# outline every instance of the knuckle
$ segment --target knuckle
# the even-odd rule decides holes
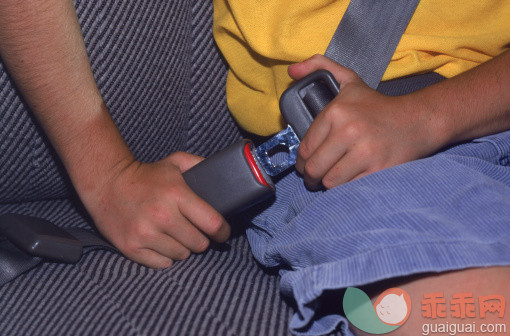
[[[327,189],[331,189],[336,186],[335,181],[330,177],[326,177],[322,179],[322,183],[325,188]]]
[[[344,135],[352,139],[359,138],[363,133],[363,126],[359,123],[349,123],[349,124],[345,126],[345,128],[343,132]]]
[[[315,161],[310,159],[305,164],[304,169],[305,175],[306,175],[312,178],[318,178],[319,176],[319,168]]]
[[[166,188],[165,192],[168,197],[174,200],[179,200],[182,196],[182,189],[180,185],[178,184],[173,183],[169,185]]]
[[[169,201],[165,199],[165,195],[161,193],[153,194],[153,198],[147,201],[145,205],[145,210],[147,211],[146,215],[150,218],[156,219],[160,218],[165,221],[170,214],[169,205]]]
[[[349,68],[346,68],[346,76],[348,76],[348,80],[351,81],[357,80],[360,79],[360,78],[357,73],[353,70]]]
[[[220,232],[222,228],[223,224],[223,220],[219,214],[212,214],[211,216],[210,214],[208,221],[209,227],[211,234],[216,234]]]
[[[128,240],[128,241],[124,243],[121,245],[117,246],[122,252],[122,253],[130,259],[137,259],[137,257],[140,253],[140,246],[132,240]]]
[[[310,148],[308,142],[309,141],[304,141],[300,143],[298,149],[298,156],[306,160],[308,157],[310,152]]]
[[[186,155],[185,153],[181,151],[177,151],[172,154],[171,155],[173,159],[178,161],[184,159],[185,155]]]
[[[168,268],[172,266],[174,262],[173,261],[172,259],[170,259],[166,260],[164,263],[163,261],[163,267],[161,268]]]
[[[149,216],[153,221],[159,224],[168,222],[170,218],[170,213],[168,209],[168,208],[161,204],[150,204],[152,205],[148,206]]]
[[[383,162],[374,162],[366,171],[366,173],[369,174],[382,170],[387,168],[392,165],[388,165]]]
[[[202,241],[196,246],[196,248],[195,252],[198,253],[205,252],[203,251],[207,250],[210,245],[210,241],[206,239]]]
[[[137,238],[141,241],[150,241],[154,236],[153,230],[149,227],[146,225],[137,225],[134,231]]]
[[[228,224],[224,224],[224,228],[222,232],[222,236],[221,237],[217,237],[217,241],[220,242],[226,242],[229,238],[231,234],[231,230],[229,225]]]
[[[339,120],[339,117],[342,111],[341,107],[337,104],[333,104],[328,108],[326,108],[323,112],[326,119],[329,123],[331,123]]]
[[[182,223],[180,223],[176,220],[169,220],[162,224],[162,229],[166,232],[175,232],[179,230],[180,230],[180,225],[181,227]]]
[[[311,58],[310,56],[310,60],[317,61],[321,60],[322,59],[322,55],[318,54],[314,54]]]
[[[335,187],[341,183],[341,176],[342,178],[340,167],[336,166],[331,169],[331,170],[321,181],[323,185],[326,189],[331,189]]]
[[[332,132],[329,136],[331,142],[339,145],[344,144],[346,144],[346,141],[348,141],[351,139],[347,137],[346,136],[343,131],[338,131],[336,132]],[[340,159],[340,158],[341,157],[337,158]]]
[[[343,103],[334,101],[323,111],[326,122],[331,125],[340,125],[346,122],[349,115],[349,106],[347,106]]]
[[[178,260],[184,260],[190,257],[191,253],[190,250],[184,248],[176,254],[175,259]]]
[[[154,264],[154,268],[159,269],[163,269],[171,267],[173,264],[173,260],[168,258],[157,262]]]
[[[346,85],[357,82],[357,81],[361,81],[361,79],[355,71],[350,68],[344,67],[342,67],[342,72],[341,70],[342,78],[342,83],[344,83]]]
[[[309,153],[310,152],[308,143],[306,142],[301,142],[298,148],[298,156],[305,160],[308,159]]]
[[[377,151],[376,146],[375,146],[372,144],[365,144],[359,149],[360,153],[360,156],[364,158],[370,158],[376,155]]]

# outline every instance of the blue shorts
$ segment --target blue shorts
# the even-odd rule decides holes
[[[267,209],[255,216],[247,233],[255,256],[264,266],[280,268],[282,292],[296,301],[298,309],[289,325],[296,334],[316,335],[328,333],[339,326],[347,334],[351,334],[346,319],[339,314],[317,314],[325,300],[324,291],[341,289],[351,286],[359,286],[390,278],[425,272],[437,272],[483,266],[510,265],[510,131],[489,136],[455,146],[433,156],[380,171],[324,192],[309,192],[301,179],[294,171],[277,183],[276,199]]]

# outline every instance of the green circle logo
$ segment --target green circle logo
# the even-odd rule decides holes
[[[368,295],[361,290],[353,287],[348,287],[344,295],[343,302],[344,312],[349,322],[362,331],[373,334],[384,334],[395,330],[405,323],[410,315],[411,307],[411,300],[409,294],[405,291],[399,288],[391,288],[383,292],[378,298],[373,305]]]

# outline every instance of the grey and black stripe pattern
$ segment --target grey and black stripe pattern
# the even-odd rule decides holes
[[[152,270],[138,265],[117,254],[102,250],[89,251],[77,265],[45,263],[0,288],[0,335],[287,335],[291,309],[281,298],[278,289],[278,278],[263,271],[252,257],[246,238],[238,233],[227,245],[217,247],[166,270]],[[113,117],[131,149],[139,159],[146,161],[156,160],[177,150],[187,150],[207,155],[237,139],[239,134],[226,110],[224,91],[225,65],[217,54],[210,31],[212,4],[210,0],[140,1],[93,1],[75,0],[77,11],[95,78]],[[0,213],[13,212],[46,218],[63,227],[91,228],[91,222],[77,201],[69,198],[72,193],[64,172],[0,62]]]
[[[96,2],[77,0],[76,5],[82,28],[85,42],[97,84],[114,120],[131,150],[140,161],[155,161],[177,150],[184,150],[186,142],[185,128],[188,120],[190,83],[191,70],[188,52],[191,29],[191,14],[190,5],[183,1],[106,1]]]
[[[66,188],[62,175],[57,168],[58,164],[41,131],[37,126],[33,118],[28,112],[25,104],[19,95],[4,66],[3,62],[0,62],[0,203],[60,197],[67,194]]]
[[[206,156],[223,148],[227,143],[231,143],[240,138],[239,132],[230,113],[224,113],[227,109],[224,85],[218,85],[226,82],[227,67],[219,52],[211,52],[218,49],[212,37],[212,21],[213,11],[212,6],[204,6],[201,1],[194,1],[192,7],[192,36],[191,47],[192,63],[191,98],[190,116],[188,124],[188,137],[187,150],[198,155]],[[211,134],[223,134],[223,137],[211,137]]]
[[[172,268],[164,270],[153,270],[138,265],[119,255],[100,250],[87,253],[78,265],[70,265],[46,263],[0,288],[0,331],[2,335],[255,335],[286,335],[291,311],[280,297],[277,278],[266,274],[253,259],[245,237],[237,234],[227,245],[218,247],[200,255],[193,255],[188,261],[176,263]],[[63,226],[83,226],[87,223],[68,200],[57,201],[51,200],[4,206],[1,212],[12,211],[47,218]]]

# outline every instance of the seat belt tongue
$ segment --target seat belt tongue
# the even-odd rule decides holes
[[[63,229],[44,219],[24,215],[14,214],[8,214],[0,216],[0,235],[4,235],[14,245],[28,254],[34,256],[67,263],[75,263],[79,261],[83,252],[83,244],[73,236]]]
[[[280,110],[285,120],[288,124],[287,128],[277,134],[259,146],[256,150],[256,156],[259,162],[267,174],[271,176],[275,176],[295,165],[298,154],[298,148],[301,140],[317,115],[321,112],[323,108],[335,98],[339,93],[339,85],[334,77],[329,71],[323,70],[319,70],[310,74],[296,82],[284,91],[280,99]],[[273,160],[276,155],[271,155],[272,151],[282,146],[286,150],[287,154],[283,160],[280,156],[277,161]]]

